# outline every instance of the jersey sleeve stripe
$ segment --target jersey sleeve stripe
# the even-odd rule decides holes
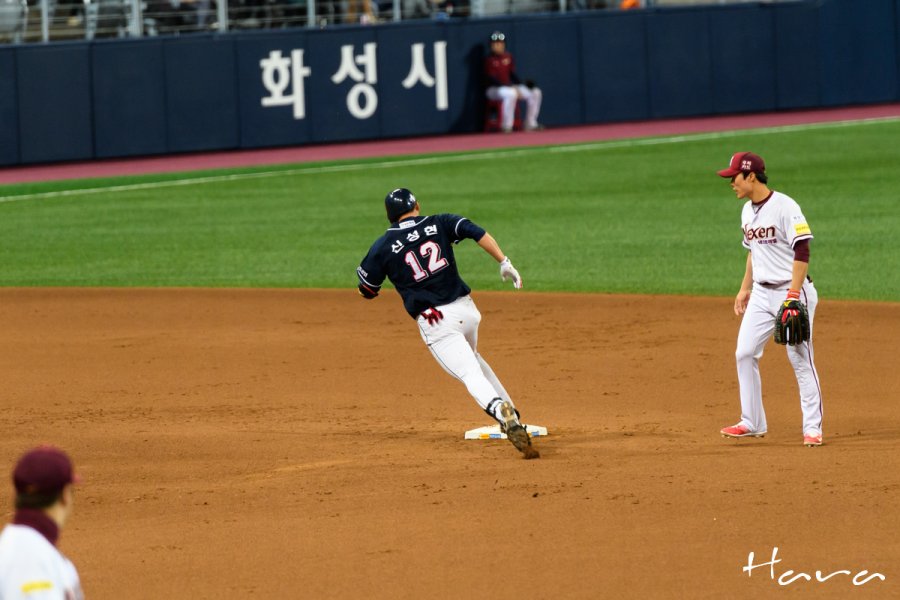
[[[454,229],[454,234],[458,239],[459,235],[459,227],[463,222],[464,221],[469,220],[464,217],[460,218],[456,225]]]
[[[361,283],[365,284],[367,287],[376,291],[380,290],[381,285],[376,285],[371,283],[365,279],[361,272],[361,268],[359,266],[357,269],[358,280],[359,279]]]
[[[806,235],[801,235],[796,237],[791,241],[790,246],[792,249],[796,244],[797,242],[808,239],[813,239],[813,235],[811,234],[804,234]]]

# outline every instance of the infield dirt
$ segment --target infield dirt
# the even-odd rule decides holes
[[[7,469],[21,450],[48,441],[68,449],[82,477],[75,514],[60,544],[78,566],[88,599],[191,598],[695,598],[734,597],[897,598],[900,557],[900,407],[897,402],[900,305],[829,301],[825,289],[816,317],[816,359],[825,399],[825,446],[804,448],[796,383],[783,349],[770,343],[761,365],[770,433],[762,440],[723,440],[717,430],[740,419],[733,352],[739,320],[731,310],[732,299],[506,292],[473,294],[483,314],[480,348],[516,400],[525,421],[549,427],[550,437],[535,440],[543,458],[526,462],[507,441],[464,441],[464,430],[490,423],[462,386],[443,372],[430,356],[393,291],[371,303],[360,300],[353,291],[233,290],[0,289],[2,454]],[[776,578],[785,572],[870,571],[888,577],[855,587],[849,575],[780,586]],[[757,565],[770,560],[776,546],[781,563],[742,573],[752,551]],[[4,521],[11,511],[11,484],[0,486]]]

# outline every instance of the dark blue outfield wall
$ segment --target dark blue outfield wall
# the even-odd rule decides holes
[[[0,47],[0,165],[316,143],[480,130],[484,104],[480,69],[490,32],[504,29],[522,75],[538,80],[546,96],[541,120],[549,126],[898,101],[900,0],[826,0],[619,12],[603,12],[502,19],[389,24],[384,26],[285,31]]]

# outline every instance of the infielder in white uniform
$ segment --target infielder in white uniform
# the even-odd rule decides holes
[[[73,485],[77,482],[70,459],[58,448],[43,446],[26,453],[17,463],[13,475],[16,492],[16,510],[12,523],[6,526],[0,534],[0,600],[82,600],[83,596],[78,575],[74,566],[56,547],[60,531],[73,511]]]
[[[797,299],[807,306],[810,330],[809,341],[795,346],[785,346],[798,382],[803,420],[803,441],[806,446],[821,446],[823,405],[819,378],[815,367],[812,337],[814,315],[817,304],[817,292],[808,274],[809,260],[809,243],[813,235],[798,204],[786,195],[768,188],[764,160],[751,152],[739,152],[732,156],[729,167],[717,172],[721,177],[730,178],[732,188],[739,199],[747,199],[742,211],[743,246],[749,250],[743,282],[734,302],[735,315],[743,315],[737,342],[736,356],[742,414],[740,423],[720,430],[724,437],[763,437],[768,429],[763,405],[759,362],[766,343],[775,330],[775,316],[783,302]]]

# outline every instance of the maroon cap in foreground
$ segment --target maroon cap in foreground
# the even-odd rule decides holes
[[[13,474],[14,485],[18,493],[31,494],[47,494],[61,491],[68,484],[78,482],[71,460],[61,449],[50,446],[40,446],[29,451],[21,457],[15,467]]]
[[[730,163],[728,168],[718,171],[718,175],[722,177],[729,178],[734,176],[741,172],[765,172],[765,163],[761,157],[751,152],[737,152],[731,158]]]

